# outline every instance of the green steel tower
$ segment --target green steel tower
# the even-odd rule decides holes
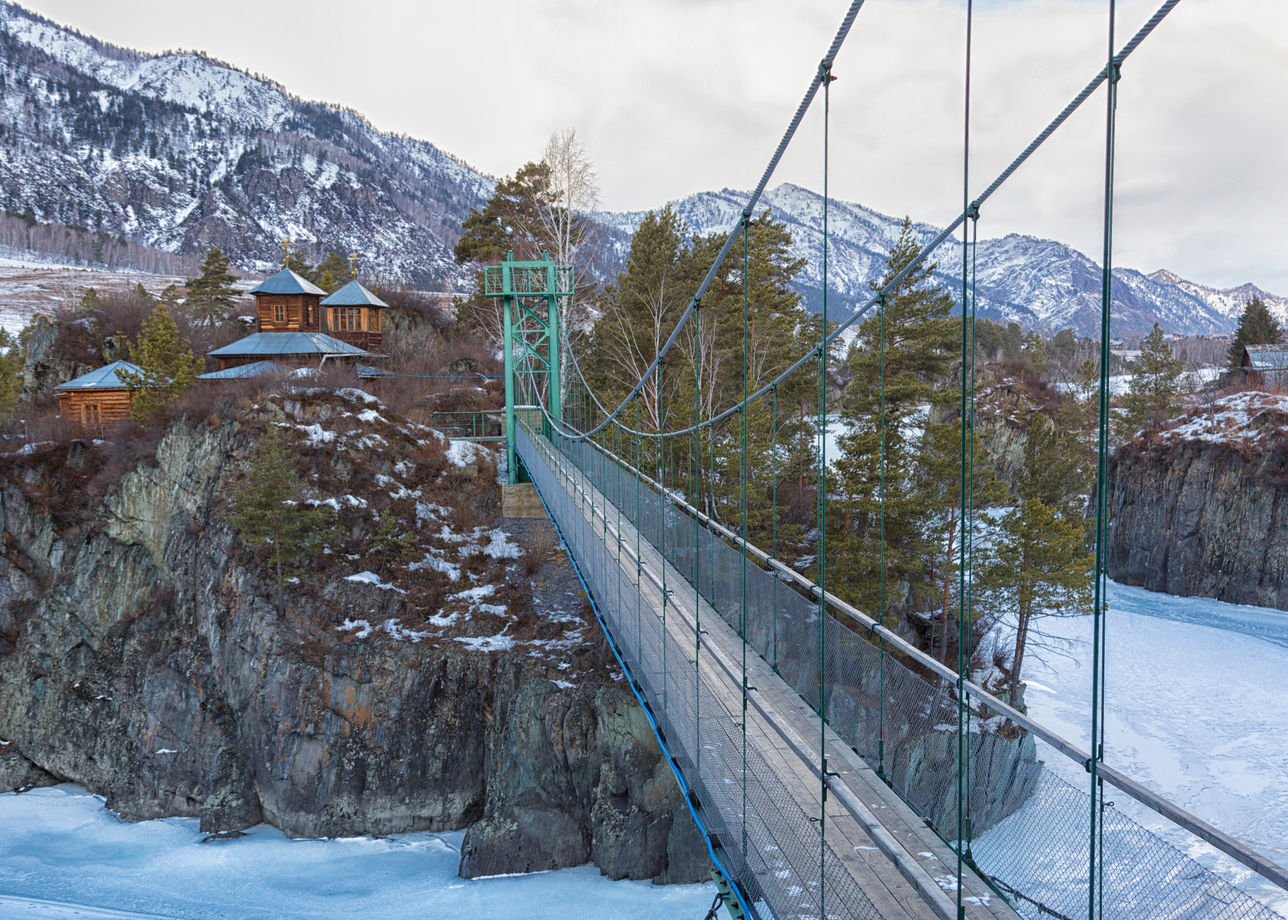
[[[502,264],[486,266],[484,270],[485,295],[502,299],[506,420],[507,475],[510,485],[520,482],[515,443],[516,401],[520,397],[529,408],[540,395],[542,382],[546,385],[548,412],[553,419],[562,421],[562,382],[558,299],[573,296],[573,266],[557,264],[544,250],[540,261],[516,261],[512,250]]]

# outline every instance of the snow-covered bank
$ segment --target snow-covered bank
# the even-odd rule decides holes
[[[102,800],[70,785],[0,797],[0,916],[42,920],[227,920],[350,920],[358,916],[415,920],[514,917],[555,920],[586,916],[644,920],[663,916],[700,917],[709,905],[715,889],[711,885],[655,886],[648,882],[611,882],[591,866],[526,876],[466,881],[456,876],[462,832],[294,841],[261,824],[239,839],[203,843],[196,819],[161,819],[134,824],[121,821],[103,807]]]
[[[1288,612],[1228,604],[1205,598],[1182,598],[1111,583],[1107,624],[1106,760],[1113,766],[1281,864],[1288,865],[1288,710],[1281,699],[1288,682]],[[1091,683],[1091,619],[1079,617],[1045,619],[1040,627],[1050,638],[1044,650],[1026,662],[1027,700],[1031,716],[1069,739],[1089,748]],[[1216,860],[1228,877],[1288,915],[1288,896],[1232,863]],[[1110,792],[1116,805],[1181,848],[1191,850],[1188,838],[1119,793]],[[1079,766],[1051,757],[1056,772],[1082,789],[1086,777]],[[1191,853],[1206,863],[1214,862],[1195,850]]]

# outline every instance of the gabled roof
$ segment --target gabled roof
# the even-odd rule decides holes
[[[1245,346],[1252,369],[1260,371],[1267,370],[1288,370],[1288,345],[1282,344],[1269,344],[1267,345],[1251,345]]]
[[[304,294],[326,296],[327,292],[312,283],[289,268],[284,268],[276,274],[265,280],[251,290],[250,294],[277,294],[281,295]]]
[[[217,357],[308,355],[326,355],[360,357],[376,357],[367,351],[320,332],[259,332],[209,352],[210,356]]]
[[[54,391],[64,391],[94,389],[117,389],[130,387],[117,375],[121,370],[141,377],[144,373],[143,369],[127,361],[119,360],[108,365],[89,372],[55,387]]]
[[[387,308],[389,305],[355,279],[342,287],[321,302],[322,306],[366,306]]]
[[[206,380],[243,379],[262,375],[276,373],[284,371],[283,367],[271,361],[259,361],[232,367],[221,370],[198,375],[197,379]]]

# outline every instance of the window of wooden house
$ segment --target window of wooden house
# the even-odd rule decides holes
[[[284,302],[278,302],[273,305],[274,317],[274,324],[286,324],[286,306]]]
[[[97,425],[100,421],[100,406],[96,403],[86,403],[83,407],[83,420],[85,425]]]
[[[369,310],[370,332],[381,332],[381,312],[378,308]]]
[[[359,307],[338,307],[333,309],[333,323],[335,330],[345,332],[354,332],[361,331],[361,312]]]

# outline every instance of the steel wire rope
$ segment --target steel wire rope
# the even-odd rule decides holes
[[[736,235],[731,232],[682,315],[658,354],[642,374],[639,381],[615,409],[607,413],[608,417],[602,425],[615,418],[632,398],[637,395],[649,377],[660,368],[660,361],[671,349],[711,284],[733,245]],[[752,213],[816,95],[819,85],[816,73],[811,79],[805,94],[755,188],[742,211],[744,217]],[[832,41],[819,66],[819,71],[831,68],[865,0],[852,0]]]
[[[1100,344],[1101,358],[1099,389],[1093,608],[1093,643],[1090,755],[1088,766],[1091,793],[1089,838],[1088,913],[1089,920],[1103,914],[1104,882],[1103,834],[1104,810],[1103,782],[1099,774],[1099,766],[1104,756],[1105,675],[1105,624],[1107,585],[1104,550],[1107,535],[1108,441],[1109,393],[1108,378],[1112,304],[1112,243],[1117,89],[1120,76],[1120,56],[1113,55],[1116,7],[1115,0],[1110,0],[1108,24],[1108,58],[1103,74],[1107,82],[1104,173],[1104,201]]]
[[[1106,69],[1102,68],[1091,80],[970,205],[972,210],[978,210],[1106,80]],[[867,315],[878,302],[878,298],[887,295],[907,278],[930,255],[962,226],[970,215],[965,209],[912,258],[911,262],[829,334],[827,342],[829,346],[855,323]],[[1115,72],[1181,0],[1166,0],[1150,18],[1112,59]],[[660,351],[657,360],[643,373],[639,381],[619,406],[610,413],[588,386],[591,397],[608,417],[595,428],[587,431],[568,430],[565,435],[575,440],[586,440],[611,421],[639,391],[647,379],[659,370],[664,351]],[[816,350],[812,348],[770,382],[763,385],[749,397],[750,402],[763,397],[773,385],[780,383],[810,361]],[[661,430],[657,432],[632,432],[648,438],[666,439],[689,434],[689,427],[668,432]],[[741,403],[726,409],[699,424],[704,427],[720,422],[741,409]],[[688,321],[693,305],[682,316],[668,343],[678,335],[680,326]],[[573,354],[573,363],[580,376],[581,371]]]
[[[880,298],[879,319],[879,399],[880,403],[879,478],[879,598],[878,621],[883,630],[886,624],[887,602],[886,570],[887,566],[886,550],[887,450],[887,434],[886,375],[887,371],[886,334],[886,297]],[[884,764],[885,760],[886,644],[884,633],[879,632],[879,670],[878,679],[879,698],[878,725],[878,776],[885,778]]]
[[[822,308],[818,350],[817,429],[817,489],[816,525],[818,530],[817,563],[819,593],[817,610],[818,626],[818,694],[820,778],[820,838],[819,871],[820,887],[819,902],[820,916],[826,917],[826,811],[828,784],[826,697],[826,592],[827,423],[827,403],[828,305],[830,102],[830,85],[835,79],[828,66],[820,65],[819,76],[824,91],[823,122],[822,267]]]
[[[956,902],[959,915],[964,913],[964,872],[970,848],[966,795],[969,767],[967,680],[968,655],[967,650],[970,610],[968,590],[974,574],[967,569],[967,543],[970,526],[970,495],[973,485],[973,458],[969,455],[974,433],[967,430],[973,415],[973,329],[968,322],[968,228],[963,224],[962,233],[961,344],[959,429],[960,435],[960,469],[958,566],[959,570],[957,674],[956,688],[957,728],[957,772]],[[966,0],[963,129],[963,170],[962,195],[963,213],[974,216],[969,199],[971,71],[973,1]],[[967,368],[968,360],[971,365],[969,380]]]
[[[748,560],[745,548],[749,537],[748,514],[748,476],[749,472],[748,451],[749,419],[745,402],[748,390],[749,360],[749,221],[743,217],[743,258],[742,277],[743,299],[742,376],[743,400],[740,461],[740,496],[743,548],[740,552],[741,566],[741,599],[739,623],[742,642],[741,654],[742,760],[741,767],[742,789],[742,847],[744,875],[747,867],[746,787],[748,687],[747,670],[747,590]]]

